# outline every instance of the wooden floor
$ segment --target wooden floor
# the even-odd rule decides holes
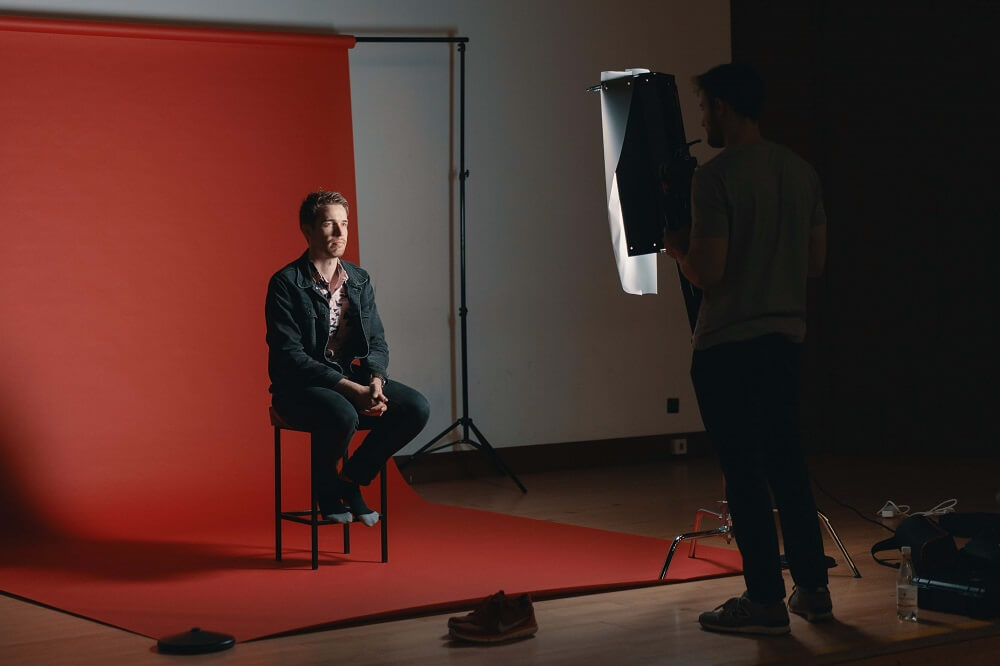
[[[486,647],[459,645],[446,639],[446,615],[429,616],[239,644],[227,652],[183,658],[158,655],[153,640],[6,596],[0,596],[0,664],[160,664],[183,659],[186,663],[255,664],[430,664],[453,663],[500,664],[866,664],[996,664],[1000,653],[1000,622],[983,622],[955,615],[922,611],[920,623],[900,623],[894,614],[894,571],[875,564],[868,553],[871,544],[889,534],[817,491],[817,501],[845,543],[864,578],[854,579],[837,548],[827,539],[827,553],[839,560],[830,581],[837,620],[815,626],[793,616],[790,636],[759,638],[711,634],[698,628],[697,615],[743,590],[742,579],[737,577],[535,602],[539,631],[535,637],[510,644]],[[722,486],[715,461],[702,458],[649,465],[526,474],[522,478],[530,493],[523,495],[503,477],[421,484],[416,490],[435,501],[624,532],[663,537],[690,530],[694,511],[717,500]],[[876,457],[811,460],[814,477],[826,490],[871,516],[887,499],[925,511],[944,499],[958,498],[958,511],[997,511],[997,459],[971,460],[942,466],[933,460],[905,462]],[[449,566],[445,552],[439,566]]]

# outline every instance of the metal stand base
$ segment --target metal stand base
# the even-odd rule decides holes
[[[419,456],[427,453],[431,453],[451,446],[455,444],[467,444],[483,452],[498,471],[511,478],[523,493],[527,492],[525,487],[511,470],[505,465],[492,446],[475,425],[470,417],[461,417],[429,442],[423,446],[405,461],[399,464],[399,468],[403,469]],[[456,442],[448,442],[435,447],[433,446],[459,426],[462,426],[463,438]],[[470,429],[480,441],[476,441],[469,438]]]
[[[705,509],[700,509],[696,512],[694,532],[679,534],[674,538],[659,576],[660,580],[664,579],[675,552],[682,541],[690,541],[688,557],[693,559],[696,553],[697,539],[716,536],[723,536],[729,544],[732,539],[732,519],[728,512],[727,502],[723,500],[719,502],[722,506],[721,512],[716,512]],[[818,518],[843,555],[855,578],[862,578],[860,573],[829,520],[822,512],[817,511]],[[719,527],[707,530],[700,530],[701,520],[704,515],[710,515],[722,523]]]

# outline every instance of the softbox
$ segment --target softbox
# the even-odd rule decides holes
[[[655,254],[661,251],[664,229],[681,230],[691,225],[691,181],[697,162],[691,155],[684,130],[676,82],[674,75],[640,69],[621,72],[602,72],[601,93],[606,185],[613,246],[623,288],[628,294],[656,293],[656,271]],[[681,275],[682,286],[690,315],[693,290]]]

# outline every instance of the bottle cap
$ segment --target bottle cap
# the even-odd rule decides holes
[[[907,556],[911,555],[911,547],[909,546],[903,546],[900,548],[902,555]]]

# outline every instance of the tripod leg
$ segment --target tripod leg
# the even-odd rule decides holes
[[[696,532],[686,533],[675,536],[670,548],[666,559],[659,575],[661,581],[666,575],[669,566],[677,548],[683,540],[698,539],[713,536],[722,536],[727,534],[729,529],[726,524],[718,528]]]
[[[694,524],[694,532],[698,534],[701,530],[701,523],[703,515],[709,515],[719,520],[724,526],[726,522],[724,518],[721,514],[705,509],[699,509],[696,513]],[[691,538],[689,548],[688,558],[695,558],[696,556],[697,538]]]
[[[401,469],[413,462],[417,457],[425,453],[436,443],[461,424],[461,419],[459,419],[426,444],[424,445],[413,454],[405,461],[397,466]]]
[[[821,512],[817,511],[818,516],[829,534],[836,544],[845,558],[855,578],[861,578],[861,575],[856,566],[826,515]]]
[[[660,580],[664,579],[675,552],[680,543],[685,538],[682,534],[675,537],[669,550],[665,561],[658,578]]]
[[[524,494],[527,492],[526,488],[514,474],[503,462],[492,446],[474,424],[470,418],[468,424],[481,443],[481,449],[485,451],[499,470],[511,478]]]

